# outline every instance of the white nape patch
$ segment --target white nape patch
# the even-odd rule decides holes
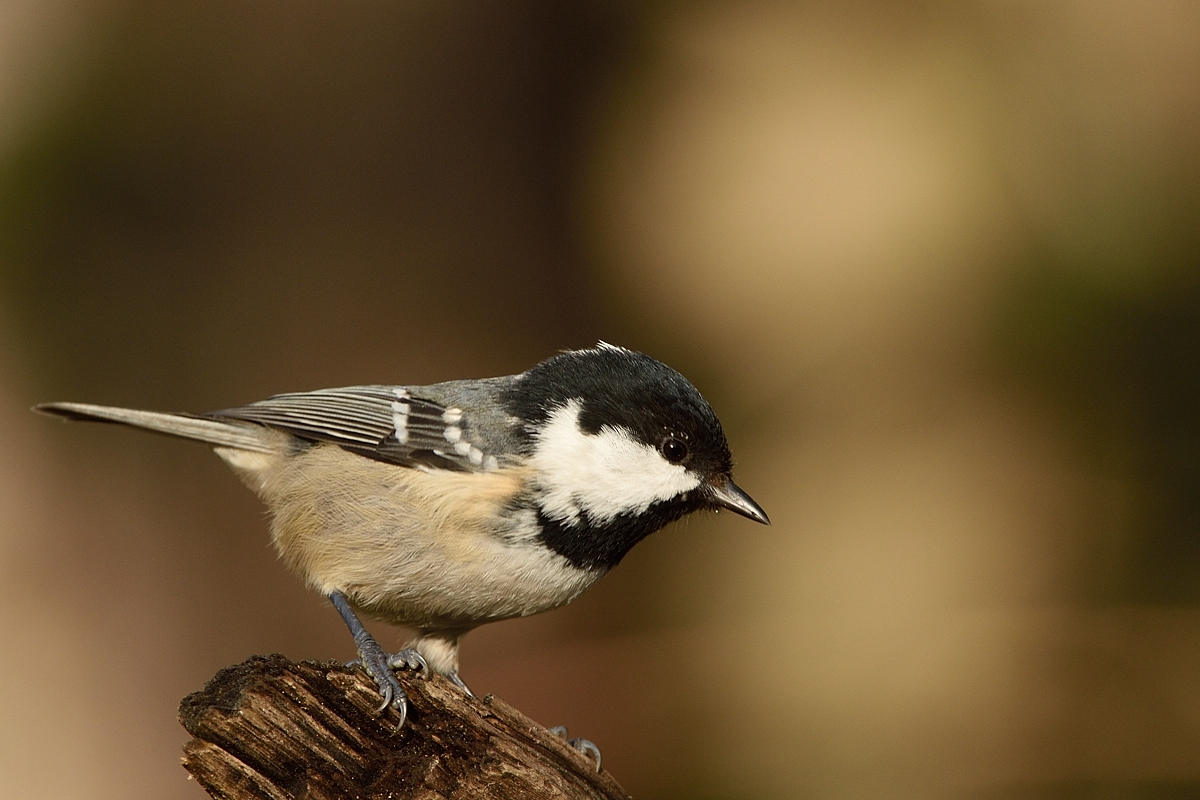
[[[393,401],[391,405],[393,416],[392,414],[396,440],[401,444],[405,444],[408,438],[407,423],[410,410],[410,406],[407,402],[401,401]],[[403,391],[406,397],[408,393],[403,390],[397,389],[395,393],[398,395]]]
[[[457,423],[462,419],[463,413],[460,408],[449,408],[442,414],[442,420],[449,425],[453,425]]]
[[[577,522],[581,512],[586,512],[592,521],[603,522],[625,513],[640,513],[656,502],[667,500],[699,486],[701,480],[681,466],[667,462],[655,448],[639,442],[625,429],[607,426],[594,435],[583,432],[579,425],[581,403],[573,399],[551,413],[545,425],[538,433],[531,464],[536,470],[543,493],[539,499],[544,513],[555,520]]]
[[[450,426],[445,429],[443,434],[445,439],[452,444],[459,442],[462,436],[462,429],[456,426]]]

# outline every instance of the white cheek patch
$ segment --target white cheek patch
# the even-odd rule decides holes
[[[701,480],[681,466],[667,462],[656,449],[638,441],[629,433],[619,428],[605,427],[593,435],[583,432],[579,427],[580,402],[573,400],[552,412],[538,436],[531,461],[544,492],[540,498],[543,513],[556,520],[575,522],[583,511],[595,522],[604,522],[624,513],[640,513],[656,502],[667,500],[698,487]]]

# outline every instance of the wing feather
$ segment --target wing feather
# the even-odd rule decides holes
[[[370,458],[409,467],[477,471],[484,469],[478,457],[473,461],[465,454],[456,451],[447,431],[454,426],[459,437],[469,437],[469,420],[460,413],[447,418],[445,406],[420,395],[417,387],[359,386],[278,395],[249,405],[208,413],[204,417],[248,421],[279,429],[305,440],[329,442]],[[397,424],[404,430],[397,436]]]

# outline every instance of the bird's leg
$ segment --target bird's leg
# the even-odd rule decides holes
[[[581,738],[568,739],[568,729],[564,726],[556,726],[549,729],[550,732],[567,741],[569,745],[584,755],[590,755],[595,758],[597,772],[601,771],[601,753],[597,745],[589,740]]]
[[[392,657],[387,654],[371,634],[367,631],[350,606],[344,594],[336,591],[329,594],[329,598],[343,619],[353,636],[359,656],[358,662],[376,683],[385,701],[378,710],[383,712],[389,705],[400,713],[400,721],[398,728],[402,727],[407,717],[408,699],[392,670],[395,665],[413,669],[421,669],[427,673],[428,669],[420,655],[414,650],[406,650]]]

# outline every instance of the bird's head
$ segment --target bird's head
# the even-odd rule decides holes
[[[530,442],[529,460],[537,475],[535,500],[547,532],[547,543],[574,562],[610,567],[639,540],[667,523],[699,509],[727,509],[761,523],[770,524],[764,510],[732,481],[732,456],[722,427],[711,407],[694,386],[677,371],[644,354],[601,343],[597,348],[564,352],[521,374],[504,399],[511,412],[524,423]]]

